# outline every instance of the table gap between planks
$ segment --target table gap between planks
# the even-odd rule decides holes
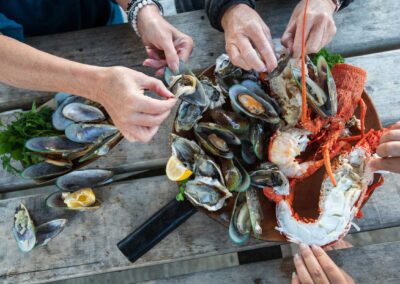
[[[176,185],[162,176],[102,187],[97,192],[104,205],[100,210],[90,213],[59,212],[44,207],[44,194],[0,200],[0,264],[0,282],[24,282],[56,280],[76,277],[186,259],[208,256],[273,245],[277,243],[252,240],[246,246],[238,247],[231,244],[227,237],[227,230],[202,214],[196,214],[188,221],[135,263],[131,265],[116,248],[116,243],[142,223],[176,195]],[[395,92],[399,89],[399,75],[400,51],[373,53],[397,48],[400,44],[396,28],[400,20],[395,12],[399,7],[398,0],[366,2],[356,0],[350,7],[337,15],[338,34],[330,46],[332,50],[348,55],[364,55],[347,58],[349,62],[366,69],[369,75],[367,91],[372,98],[385,125],[395,122],[400,115],[398,107],[400,100]],[[140,64],[145,57],[142,47],[127,25],[116,26],[27,39],[28,44],[57,55],[81,62],[104,66],[123,65],[147,72]],[[60,216],[70,219],[64,231],[46,247],[37,249],[26,255],[18,252],[10,231],[15,207],[22,201],[28,206],[38,224]],[[178,28],[194,37],[196,45],[191,61],[193,68],[200,70],[212,64],[224,48],[223,35],[211,29],[203,11],[196,11],[168,18]],[[364,209],[365,217],[357,222],[363,231],[399,225],[399,210],[400,195],[399,178],[394,175],[388,175],[384,186],[375,193]],[[111,167],[122,164],[169,157],[168,135],[172,126],[172,114],[150,144],[121,142],[107,157],[98,160],[93,166]],[[280,37],[296,1],[270,1],[258,4],[258,9],[272,30],[274,37]],[[28,107],[34,98],[45,100],[51,95],[9,88],[2,88],[0,99],[2,110]],[[1,184],[11,186],[27,182],[3,174]]]

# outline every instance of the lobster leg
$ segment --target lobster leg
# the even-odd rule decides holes
[[[365,136],[365,119],[367,108],[367,107],[363,99],[360,99],[359,103],[360,109],[360,118],[361,130],[360,128],[361,134],[361,138],[364,138]]]

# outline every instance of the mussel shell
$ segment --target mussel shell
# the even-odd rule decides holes
[[[185,195],[188,200],[192,203],[197,206],[201,206],[210,211],[216,211],[222,208],[224,204],[226,199],[232,196],[232,195],[218,180],[207,177],[196,177],[195,179],[187,182],[185,186]]]
[[[337,112],[337,93],[336,84],[329,68],[328,64],[326,60],[323,56],[319,56],[317,62],[317,70],[318,74],[319,84],[329,96],[327,101],[325,105],[323,106],[322,111],[328,116],[335,116]]]
[[[65,106],[71,103],[82,103],[86,101],[84,98],[71,95],[63,100],[62,102],[53,113],[52,116],[52,124],[55,129],[60,130],[65,130],[68,125],[73,124],[72,120],[66,118],[62,113],[63,110]]]
[[[196,124],[194,128],[195,134],[200,144],[209,152],[214,155],[225,158],[229,159],[233,158],[233,153],[229,149],[228,145],[240,145],[241,143],[240,139],[233,133],[227,129],[214,123],[202,122],[197,124]]]
[[[66,93],[57,93],[54,97],[55,101],[56,101],[58,106],[66,99],[71,96],[73,95]]]
[[[31,151],[39,153],[54,155],[63,155],[78,152],[84,151],[88,146],[83,144],[74,142],[70,140],[63,136],[50,136],[48,137],[37,137],[29,139],[25,144],[25,147]]]
[[[260,168],[250,173],[251,181],[251,185],[259,189],[263,189],[267,187],[272,188],[275,193],[281,195],[289,195],[289,182],[286,176],[278,169],[274,167],[269,168],[271,169]]]
[[[241,245],[247,242],[249,238],[250,234],[251,227],[249,211],[248,210],[246,200],[243,193],[238,193],[236,197],[230,220],[228,232],[230,240],[236,244]]]
[[[234,112],[231,112],[220,109],[215,109],[209,112],[213,120],[213,121],[229,130],[235,134],[241,136],[245,134],[248,130],[250,125],[250,121],[248,119],[244,118],[239,114]]]
[[[64,228],[67,221],[67,219],[57,219],[50,221],[43,224],[37,227],[36,234],[36,246],[43,246],[47,245],[47,243],[61,233],[61,232]]]
[[[263,213],[260,202],[258,194],[258,192],[255,188],[251,187],[246,191],[246,199],[247,205],[249,212],[252,229],[253,233],[256,238],[260,237],[262,233],[262,227]]]
[[[103,185],[108,183],[112,181],[112,178],[114,174],[111,170],[96,169],[88,169],[84,170],[79,170],[73,171],[56,179],[56,186],[60,189],[64,191],[75,191],[83,188],[90,187],[95,187]]]
[[[118,132],[118,130],[115,126],[107,124],[91,124],[78,123],[69,125],[65,130],[66,137],[72,141],[79,143],[95,143],[112,135]]]
[[[202,107],[208,107],[209,102],[202,85],[198,79],[193,75],[180,75],[175,78],[170,87],[171,91],[175,96],[175,97],[194,105]]]
[[[310,105],[314,111],[316,111],[319,115],[323,117],[327,117],[327,115],[324,111],[324,107],[323,106],[327,103],[328,99],[328,94],[315,82],[309,77],[307,75],[306,80],[307,100]],[[298,69],[294,68],[292,71],[294,79],[299,87],[300,89],[301,87],[301,71]]]
[[[201,79],[200,82],[202,86],[206,96],[208,97],[208,105],[209,109],[214,109],[222,106],[225,102],[225,98],[221,91],[217,87],[213,85],[211,81],[207,78],[208,79]]]
[[[71,170],[71,166],[59,166],[49,163],[45,162],[41,162],[27,167],[21,174],[22,177],[28,179],[33,179],[37,180],[49,178],[59,176],[66,173]]]
[[[256,124],[253,124],[250,130],[250,137],[253,148],[253,151],[256,156],[259,160],[263,161],[265,157],[265,147],[267,143],[267,133],[263,125],[259,123],[254,123]]]
[[[243,142],[242,140],[241,151],[241,160],[247,165],[253,165],[259,160],[254,152],[254,149],[252,143],[246,140],[244,140]]]
[[[206,109],[205,107],[202,107],[188,103],[184,101],[182,101],[178,108],[177,115],[175,121],[175,129],[177,132],[190,130],[194,126],[196,122],[202,118],[202,115]]]
[[[106,138],[102,141],[93,146],[94,147],[78,160],[79,163],[82,163],[92,159],[106,155],[110,150],[113,145],[117,143],[118,140],[122,138],[122,134],[119,132]]]
[[[282,109],[275,99],[270,96],[264,91],[262,89],[257,83],[251,80],[246,80],[241,83],[241,85],[242,85],[269,103],[275,110],[278,114],[281,114],[282,113]]]
[[[105,120],[105,116],[103,112],[99,109],[93,106],[81,103],[70,103],[63,108],[62,112],[63,116],[75,122],[97,122]]]
[[[176,156],[180,162],[181,161],[184,164],[186,168],[191,169],[195,168],[194,167],[195,162],[199,155],[204,155],[204,153],[200,146],[195,142],[179,136],[171,133],[171,143],[172,155]]]
[[[241,112],[251,117],[256,118],[268,123],[273,124],[279,124],[280,120],[279,116],[274,107],[269,103],[245,87],[241,85],[233,85],[229,90],[229,95],[231,102],[232,108],[236,111]],[[250,105],[246,108],[241,101],[241,97],[246,98],[246,100],[251,100],[253,111],[250,110]]]
[[[179,70],[176,71],[178,72],[173,72],[167,65],[164,70],[164,80],[167,86],[171,86],[173,81],[174,81],[175,77],[181,74],[192,74],[192,73],[189,69],[189,68],[186,64],[186,63],[181,60],[179,62]]]
[[[47,197],[45,201],[46,205],[51,208],[63,210],[82,211],[93,211],[98,209],[101,207],[101,203],[96,199],[95,203],[92,206],[74,208],[70,208],[65,204],[63,199],[62,198],[62,193],[60,192],[54,192]]]
[[[13,231],[13,235],[17,243],[19,249],[23,252],[27,252],[31,251],[34,247],[36,243],[36,230],[33,222],[26,207],[21,203],[16,209],[14,217],[14,223],[12,231]]]
[[[226,187],[231,191],[242,192],[246,191],[249,187],[251,182],[249,175],[245,169],[240,163],[240,162],[235,159],[221,159],[221,167],[222,171],[225,181]]]
[[[211,177],[209,178],[217,179],[221,184],[225,186],[225,183],[223,175],[220,168],[217,163],[210,158],[209,156],[205,155],[201,156],[199,156],[195,163],[195,171],[194,171],[196,176]]]

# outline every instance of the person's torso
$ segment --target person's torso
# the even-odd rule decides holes
[[[110,0],[0,0],[0,12],[8,18],[23,26],[24,36],[32,36],[64,32],[93,27],[106,25],[110,16],[111,8],[111,4]]]

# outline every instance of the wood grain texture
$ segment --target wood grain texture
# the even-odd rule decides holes
[[[65,58],[84,63],[105,66],[123,65],[152,75],[152,70],[142,66],[145,54],[142,44],[132,31],[128,24],[120,25],[38,37],[28,38],[26,43],[39,49]],[[348,7],[335,16],[338,31],[336,36],[329,47],[332,51],[339,52],[347,56],[363,54],[394,49],[400,47],[400,39],[398,35],[400,2],[396,0],[384,0],[368,1],[356,0]],[[223,34],[211,28],[204,11],[195,11],[175,16],[167,17],[170,22],[182,31],[192,36],[196,45],[191,58],[191,64],[194,69],[202,69],[215,62],[216,57],[224,51],[224,39]],[[270,0],[257,3],[257,9],[270,28],[273,38],[279,39],[284,31],[293,9],[297,2],[293,0]],[[52,94],[46,93],[34,92],[2,86],[0,90],[0,111],[24,107],[30,107],[32,100],[43,101],[49,98]]]
[[[261,247],[276,245],[277,243],[252,240],[245,246],[239,247],[232,244],[229,240],[227,234],[227,229],[213,221],[201,213],[197,213],[135,263],[131,265],[116,247],[117,242],[131,232],[168,202],[177,192],[176,185],[162,176],[97,189],[96,194],[103,204],[102,208],[94,212],[78,213],[70,212],[66,213],[44,207],[45,196],[40,195],[4,200],[0,201],[0,248],[0,283],[25,283],[35,281],[56,280],[122,270],[131,268],[175,261],[222,254]],[[64,217],[69,220],[64,231],[45,247],[35,249],[27,255],[18,251],[11,232],[14,211],[19,202],[25,203],[37,224],[56,218]],[[364,230],[369,230],[400,225],[399,190],[398,178],[393,175],[388,175],[386,183],[375,193],[367,204],[364,211],[365,217],[356,223]]]
[[[400,283],[400,272],[398,268],[400,264],[400,259],[398,255],[400,251],[400,242],[394,242],[392,243],[379,244],[334,251],[328,253],[338,266],[342,268],[352,276],[356,283],[369,283],[373,284],[378,283]],[[147,284],[161,284],[172,283],[176,284],[219,283],[247,283],[262,284],[289,283],[294,269],[292,258],[286,258],[287,259],[261,262],[243,265],[214,271],[195,273],[190,275],[160,280],[143,282]]]

